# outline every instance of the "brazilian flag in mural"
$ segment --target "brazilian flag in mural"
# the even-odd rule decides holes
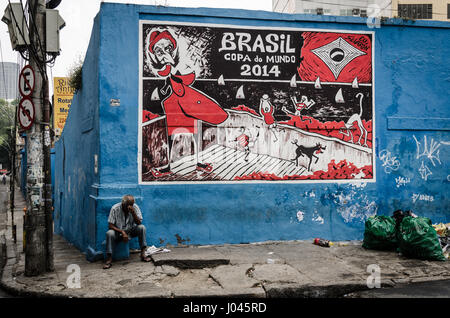
[[[140,21],[140,77],[139,170],[140,182],[144,184],[179,182],[299,182],[351,180],[374,181],[374,149],[373,52],[374,34],[370,32],[361,33],[333,31],[191,24],[168,22]]]

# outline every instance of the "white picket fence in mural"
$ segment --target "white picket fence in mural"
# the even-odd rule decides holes
[[[196,172],[196,156],[193,155],[185,157],[171,165],[171,170],[178,178],[190,180],[191,178],[197,180],[207,179],[220,180],[233,180],[235,177],[244,176],[259,172],[266,173],[273,173],[279,177],[287,175],[301,175],[305,173],[306,169],[302,166],[296,166],[295,162],[281,159],[265,155],[250,153],[245,162],[245,152],[240,150],[215,144],[210,147],[199,154],[199,158],[200,162],[208,163],[212,165],[213,169],[212,173]]]
[[[295,139],[298,143],[307,147],[312,147],[319,143],[327,148],[322,153],[318,155],[319,159],[316,164],[314,159],[309,170],[313,171],[322,170],[327,171],[329,163],[333,160],[337,163],[343,160],[353,163],[358,167],[362,167],[368,165],[372,165],[372,149],[315,133],[305,131],[298,128],[282,124],[280,124],[274,129],[270,130],[264,122],[262,118],[252,114],[231,110],[229,118],[223,123],[218,125],[217,134],[217,143],[227,147],[233,147],[235,143],[234,139],[239,132],[239,127],[244,126],[255,136],[261,131],[258,138],[250,148],[250,152],[279,158],[283,161],[290,161],[296,157],[296,145],[292,144]],[[299,158],[299,166],[303,166],[307,167],[310,159],[304,156]],[[275,172],[268,170],[272,173],[276,173]]]

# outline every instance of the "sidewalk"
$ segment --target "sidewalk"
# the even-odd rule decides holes
[[[247,244],[232,244],[201,246],[166,246],[171,252],[152,255],[153,262],[147,263],[140,262],[139,253],[132,253],[129,260],[115,262],[109,270],[102,270],[102,261],[91,263],[86,260],[85,255],[58,235],[54,235],[54,257],[55,271],[36,277],[24,277],[25,256],[22,250],[22,218],[25,202],[20,191],[16,188],[15,211],[15,224],[17,224],[17,245],[11,240],[11,215],[8,213],[5,235],[6,240],[7,260],[1,280],[0,287],[10,293],[19,296],[54,297],[95,297],[108,298],[161,297],[165,298],[178,297],[250,297],[255,298],[278,297],[339,297],[355,291],[368,290],[367,279],[370,274],[367,270],[368,265],[375,264],[380,267],[382,288],[417,282],[450,279],[450,262],[434,262],[409,259],[392,252],[386,252],[366,250],[361,247],[361,242],[347,242],[341,246],[326,248],[313,245],[311,241],[281,241]],[[74,263],[80,268],[80,288],[76,288],[75,272],[67,267]]]

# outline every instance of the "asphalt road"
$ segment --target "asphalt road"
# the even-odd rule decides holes
[[[354,293],[348,295],[348,297],[353,298],[450,298],[450,280],[445,280],[443,281],[437,281],[416,283],[407,285],[390,288],[372,289],[372,290]]]

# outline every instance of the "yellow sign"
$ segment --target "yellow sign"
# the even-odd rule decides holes
[[[69,77],[54,77],[54,97],[53,108],[54,128],[56,136],[60,136],[63,130],[65,123],[72,101],[74,92],[74,88],[69,85]]]

